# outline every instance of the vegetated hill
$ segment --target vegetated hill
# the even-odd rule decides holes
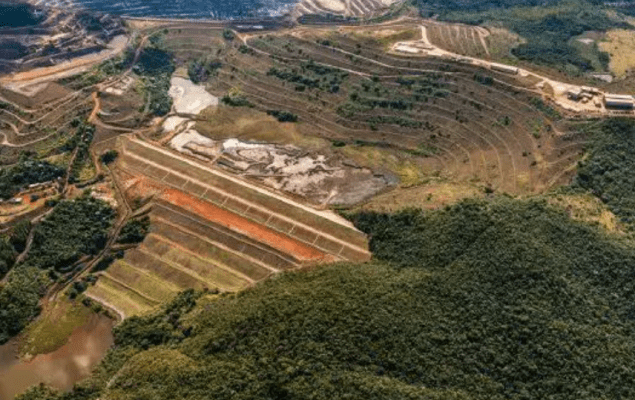
[[[510,56],[516,57],[517,59],[551,67],[570,75],[577,75],[594,70],[603,71],[608,69],[609,55],[598,50],[596,46],[584,51],[571,39],[588,31],[606,31],[613,28],[632,28],[623,18],[614,13],[607,13],[608,8],[596,1],[575,0],[571,1],[521,2],[511,0],[500,2],[476,2],[468,6],[463,1],[451,2],[434,2],[420,1],[419,5],[424,16],[436,13],[444,20],[477,25],[503,26],[523,37],[525,42],[512,49]]]
[[[632,172],[635,158],[635,123],[630,119],[612,119],[604,123],[599,127],[595,129],[588,146],[589,156],[579,164],[578,173],[574,184],[590,191],[597,196],[632,230],[635,222],[635,177]]]
[[[386,52],[386,45],[398,35],[410,37],[421,32],[420,24],[411,24],[406,30],[395,32],[393,28],[381,31],[393,38],[383,43],[378,28],[332,31],[325,35],[264,35],[251,37],[245,45],[235,44],[219,57],[232,60],[223,64],[207,85],[208,90],[230,104],[249,105],[260,111],[279,110],[296,114],[301,133],[331,140],[341,153],[363,165],[389,169],[399,175],[405,185],[415,185],[422,181],[421,171],[440,171],[458,181],[479,182],[494,189],[510,193],[537,192],[560,182],[568,182],[567,174],[579,159],[581,146],[576,145],[575,136],[558,134],[567,130],[558,128],[560,114],[530,92],[517,88],[533,84],[514,76],[434,57],[404,57]],[[188,38],[201,33],[184,31],[180,34],[171,31],[165,40],[178,58],[186,58],[187,47],[176,48]],[[234,100],[225,94],[235,93],[238,86],[242,95]]]
[[[536,6],[547,6],[560,3],[563,0],[475,0],[426,0],[416,0],[416,4],[423,10],[438,11],[484,11],[494,9],[502,9],[519,6],[531,7]],[[592,0],[588,3],[595,4],[603,4],[598,0]]]
[[[22,399],[124,399],[128,398],[303,399],[363,398],[368,399],[626,399],[635,397],[635,348],[634,333],[635,251],[634,243],[611,237],[596,228],[570,220],[564,212],[552,209],[542,201],[493,200],[469,201],[436,212],[409,211],[394,215],[357,214],[356,223],[370,234],[377,261],[366,265],[341,264],[302,273],[289,273],[235,296],[203,297],[194,305],[197,296],[187,291],[157,315],[130,318],[116,329],[116,346],[93,377],[78,386],[71,394],[56,396],[41,387]]]

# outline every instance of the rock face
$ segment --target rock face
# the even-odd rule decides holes
[[[125,33],[121,20],[117,17],[67,9],[51,9],[14,1],[8,1],[0,5],[0,74],[5,73],[17,72],[39,67],[48,67],[73,58],[104,50],[107,44],[116,36]]]

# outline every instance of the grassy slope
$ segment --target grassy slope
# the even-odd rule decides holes
[[[92,314],[92,310],[78,302],[72,302],[62,298],[60,301],[48,303],[48,305],[37,320],[26,328],[23,332],[23,336],[20,342],[20,353],[34,356],[40,354],[47,354],[63,346],[67,341],[73,330],[85,324],[89,319]]]
[[[84,391],[76,390],[70,399],[183,398],[249,399],[418,398],[443,399],[570,399],[633,398],[635,361],[633,294],[635,290],[635,246],[570,218],[540,201],[467,201],[441,211],[425,213],[412,211],[394,215],[364,214],[357,217],[358,224],[372,235],[377,262],[363,265],[337,265],[303,273],[289,273],[241,294],[204,302],[187,315],[194,302],[189,292],[179,298],[163,314],[127,320],[115,333],[118,345],[93,379],[83,384]],[[106,390],[104,386],[123,365]]]

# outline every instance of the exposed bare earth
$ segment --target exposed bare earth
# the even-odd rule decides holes
[[[206,92],[204,87],[194,84],[188,79],[177,77],[173,77],[171,80],[171,86],[169,94],[173,98],[175,111],[180,114],[193,114],[195,115],[210,106],[216,106],[218,103],[218,98]]]
[[[329,212],[312,210],[300,204],[204,166],[154,145],[133,139],[126,139],[121,142],[118,179],[130,200],[151,201],[152,232],[138,249],[127,252],[125,257],[102,274],[96,286],[89,289],[89,295],[113,305],[126,316],[140,314],[148,311],[181,289],[190,287],[229,291],[240,290],[277,272],[340,259],[369,259],[364,235],[334,216],[325,219]]]

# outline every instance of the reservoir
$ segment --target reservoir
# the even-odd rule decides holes
[[[28,361],[22,361],[17,358],[17,344],[13,340],[0,347],[0,400],[12,400],[14,396],[24,391],[29,387],[43,382],[55,388],[62,390],[70,390],[74,383],[90,375],[91,371],[102,359],[113,343],[112,329],[114,321],[102,315],[93,314],[86,324],[74,330],[66,344],[52,353],[39,355]]]

